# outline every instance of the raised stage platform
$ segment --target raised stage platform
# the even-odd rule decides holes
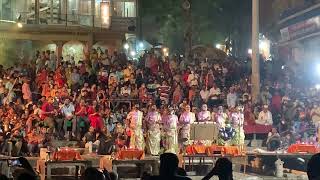
[[[93,154],[89,155],[81,155],[83,161],[65,162],[50,163],[51,167],[48,175],[48,167],[45,160],[41,160],[39,157],[26,157],[30,163],[39,174],[42,180],[47,179],[60,179],[63,177],[69,179],[82,172],[78,171],[86,167],[90,166],[103,169],[111,170],[118,173],[120,178],[124,179],[141,178],[143,172],[149,172],[154,175],[158,175],[159,161],[159,157],[146,156],[143,160],[111,160],[111,156],[101,156]],[[183,160],[182,165],[193,179],[200,179],[212,169],[216,160],[221,157],[228,157],[233,163],[233,169],[238,177],[243,177],[240,179],[277,179],[271,175],[266,177],[262,170],[255,172],[253,163],[255,158],[259,158],[262,163],[266,161],[271,162],[279,158],[284,161],[290,162],[290,159],[295,159],[299,158],[304,159],[306,163],[312,154],[297,153],[297,154],[284,153],[266,152],[261,153],[253,152],[247,152],[247,154],[243,156],[230,156],[214,155],[210,156],[204,155],[180,156]],[[15,157],[0,156],[1,173],[5,174],[11,178],[11,174],[12,168],[7,165],[7,160]],[[282,179],[304,179],[306,174],[306,173],[299,171],[295,171],[291,169],[287,169],[285,175],[287,178]]]

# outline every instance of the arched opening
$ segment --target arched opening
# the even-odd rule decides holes
[[[74,57],[74,61],[77,63],[81,60],[85,59],[84,58],[84,46],[81,42],[77,41],[69,41],[63,45],[62,54],[64,61],[70,61],[72,57],[73,59]]]

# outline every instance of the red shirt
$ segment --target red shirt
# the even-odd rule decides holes
[[[85,106],[82,106],[78,105],[76,108],[76,110],[77,116],[84,117],[88,116],[87,115],[87,111],[89,109]],[[84,110],[81,109],[84,108]],[[80,112],[79,114],[77,113]]]
[[[41,108],[42,112],[53,112],[54,110],[54,106],[51,104],[47,102],[43,104]],[[41,117],[41,119],[45,119],[46,117],[50,117],[48,115],[44,114],[42,114]]]
[[[275,110],[280,111],[281,109],[281,103],[282,99],[280,95],[275,95],[274,97],[273,95],[271,102],[272,106],[274,109]]]
[[[187,72],[183,74],[183,78],[182,76],[184,82],[187,83],[188,78],[189,74],[189,72],[188,74]]]

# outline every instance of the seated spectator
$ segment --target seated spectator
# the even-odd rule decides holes
[[[47,98],[47,102],[44,103],[41,108],[41,114],[40,119],[44,121],[45,125],[49,127],[49,132],[52,133],[54,128],[55,122],[55,118],[57,115],[58,114],[56,108],[55,110],[54,104],[53,106],[54,101],[53,97],[48,96],[50,97]]]
[[[82,140],[85,144],[85,148],[89,148],[90,144],[91,143],[92,143],[92,147],[95,149],[98,149],[100,144],[99,139],[98,141],[97,135],[94,128],[92,127],[90,127],[88,132],[86,133],[82,139]]]
[[[124,87],[121,88],[120,93],[121,97],[129,97],[131,94],[131,88],[127,85],[125,83]]]
[[[40,146],[39,146],[41,139],[39,138],[39,134],[37,133],[35,128],[33,129],[32,129],[30,133],[29,133],[26,138],[28,145],[27,143],[29,153],[32,155],[35,153],[39,152],[39,150]]]
[[[66,98],[64,101],[64,103],[61,109],[61,112],[64,119],[64,130],[66,138],[69,138],[69,136],[68,132],[72,131],[72,137],[76,137],[76,130],[77,126],[76,122],[77,122],[76,118],[74,114],[75,112],[75,108],[73,104],[71,103],[69,98]]]
[[[267,146],[267,150],[270,151],[274,151],[278,149],[280,147],[281,143],[280,134],[278,133],[276,128],[272,128],[271,132],[268,133],[268,137],[266,142]]]
[[[272,115],[270,111],[268,109],[268,105],[264,105],[263,108],[263,109],[259,114],[258,119],[256,121],[257,124],[264,125],[273,125]]]

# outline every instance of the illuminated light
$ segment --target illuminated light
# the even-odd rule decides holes
[[[216,44],[216,48],[219,49],[221,49],[222,45],[220,44]]]
[[[144,46],[143,42],[140,42],[139,45],[140,48],[144,48]]]
[[[281,68],[283,71],[285,68],[284,64]]]
[[[136,52],[134,51],[132,51],[130,52],[131,56],[135,56],[136,54]]]
[[[267,44],[265,41],[260,41],[259,44],[259,49],[266,49],[268,45]]]
[[[314,69],[317,75],[320,76],[320,64],[316,64],[315,69]]]
[[[124,43],[124,47],[127,51],[129,49],[129,45],[126,43],[125,45]]]
[[[110,26],[110,2],[106,1],[108,2],[100,2],[101,19],[101,25],[106,27],[109,28]]]
[[[22,23],[18,22],[17,24],[18,28],[22,28],[23,27]]]
[[[248,54],[252,54],[252,49],[248,49]]]
[[[314,87],[318,90],[320,90],[320,84],[318,84]]]
[[[163,48],[163,52],[165,53],[169,50],[167,48]]]
[[[169,53],[167,51],[164,55],[164,56],[168,57],[169,55]]]

